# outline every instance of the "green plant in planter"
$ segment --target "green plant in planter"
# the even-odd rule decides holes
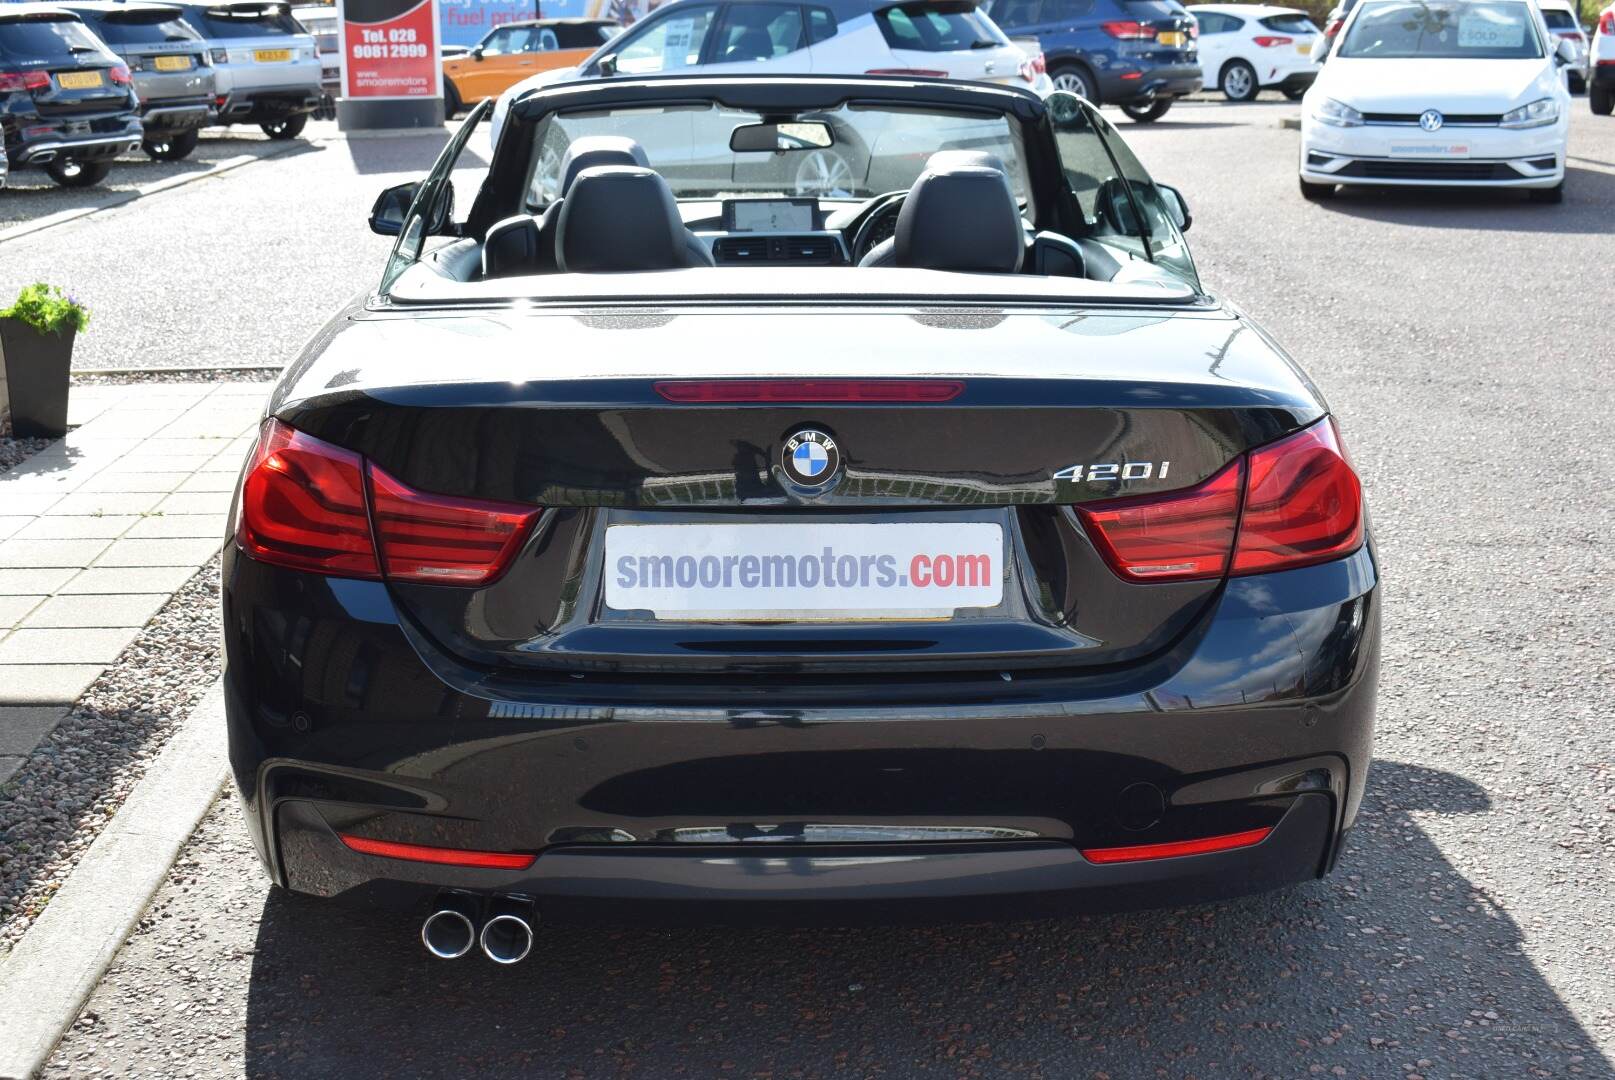
[[[53,437],[66,434],[72,348],[76,335],[88,325],[88,311],[78,300],[58,287],[37,283],[23,287],[15,303],[0,311],[0,354],[3,358],[13,430],[19,435]]]
[[[0,311],[0,318],[12,318],[20,320],[39,332],[60,334],[69,329],[75,332],[84,332],[89,320],[89,312],[73,295],[66,293],[59,287],[37,282],[23,288],[15,301],[10,307]]]

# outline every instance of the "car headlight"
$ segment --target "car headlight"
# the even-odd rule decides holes
[[[1362,115],[1359,111],[1347,105],[1329,98],[1321,98],[1314,110],[1314,118],[1325,124],[1338,127],[1359,127],[1364,123]]]
[[[1508,128],[1529,128],[1553,124],[1559,118],[1559,109],[1557,104],[1552,98],[1543,98],[1529,104],[1509,111],[1503,114],[1500,120],[1500,126]]]

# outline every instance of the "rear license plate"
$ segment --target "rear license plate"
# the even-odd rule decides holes
[[[609,526],[606,535],[605,604],[615,611],[649,610],[658,619],[684,621],[824,621],[949,618],[960,608],[991,608],[1002,602],[1005,569],[1002,530],[996,523],[921,523],[729,524],[705,522],[692,524]]]
[[[1296,45],[1296,50],[1299,55],[1306,56],[1310,56],[1312,49],[1312,44],[1309,42],[1303,42]]]
[[[79,90],[96,88],[103,85],[102,74],[98,71],[87,71],[83,72],[68,72],[57,74],[58,85],[63,89]]]
[[[281,62],[290,61],[292,52],[288,49],[271,49],[269,50],[255,50],[254,55],[255,60],[260,63]]]
[[[1163,46],[1178,48],[1184,46],[1187,41],[1187,36],[1184,32],[1176,31],[1165,31],[1157,34],[1157,43]]]
[[[185,71],[190,69],[192,60],[187,56],[159,56],[154,59],[154,69],[158,71],[167,72]]]

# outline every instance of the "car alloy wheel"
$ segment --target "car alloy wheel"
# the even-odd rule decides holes
[[[795,195],[800,196],[831,197],[852,195],[852,168],[844,156],[838,152],[830,149],[817,149],[807,153],[798,164],[795,181]]]
[[[1220,88],[1229,101],[1246,102],[1256,98],[1258,91],[1255,72],[1250,65],[1242,61],[1234,61],[1225,67],[1221,75]]]
[[[308,118],[306,114],[295,114],[275,121],[265,122],[259,125],[262,131],[272,139],[277,140],[289,140],[294,139],[304,131]]]
[[[1055,89],[1070,92],[1093,102],[1097,102],[1094,92],[1081,70],[1074,67],[1069,67],[1058,70],[1052,77],[1052,82]]]
[[[63,187],[74,188],[91,186],[98,183],[110,173],[111,163],[103,161],[84,162],[68,159],[50,162],[46,167],[46,171],[57,184]]]
[[[189,156],[198,144],[199,130],[193,128],[182,131],[158,133],[148,137],[142,144],[142,148],[148,156],[157,161],[179,161]]]

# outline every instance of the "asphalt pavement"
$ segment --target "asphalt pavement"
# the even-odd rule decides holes
[[[1189,237],[1209,287],[1257,317],[1324,386],[1367,488],[1386,580],[1386,634],[1375,764],[1359,823],[1336,874],[1286,892],[1182,910],[984,925],[834,929],[546,930],[525,964],[430,960],[410,918],[356,912],[271,892],[261,879],[234,806],[222,804],[204,825],[46,1072],[46,1076],[611,1076],[1442,1077],[1615,1076],[1615,715],[1615,577],[1610,313],[1615,299],[1615,125],[1576,102],[1567,203],[1538,207],[1519,195],[1371,192],[1308,205],[1295,190],[1296,133],[1277,125],[1294,106],[1193,104],[1146,128],[1117,121],[1155,176],[1184,190],[1196,218]],[[163,364],[176,355],[283,359],[335,303],[375,279],[386,244],[362,231],[373,192],[424,164],[430,139],[366,148],[334,140],[0,246],[0,289],[15,279],[20,252],[41,256],[107,309],[97,358]],[[110,254],[175,230],[206,230],[205,241],[144,259]],[[160,332],[123,307],[158,295],[166,302]]]

